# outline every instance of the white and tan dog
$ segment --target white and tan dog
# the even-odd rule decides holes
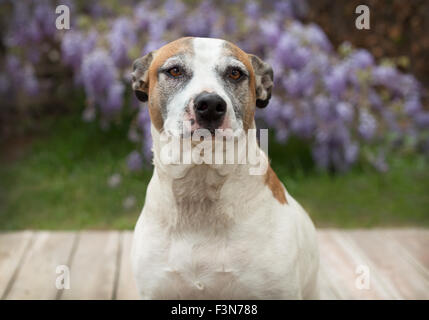
[[[145,299],[297,299],[318,297],[317,273],[319,259],[315,229],[309,217],[303,209],[288,193],[271,168],[264,153],[257,148],[268,168],[264,175],[249,175],[250,164],[165,164],[161,159],[161,150],[165,144],[161,136],[164,132],[174,133],[182,129],[184,120],[190,121],[193,130],[204,128],[213,134],[216,129],[230,129],[234,132],[243,131],[248,132],[255,128],[254,113],[256,107],[265,107],[270,99],[273,82],[273,73],[271,67],[254,55],[247,54],[231,43],[220,39],[198,38],[181,38],[135,61],[133,76],[133,89],[140,100],[147,101],[151,119],[155,170],[147,189],[145,205],[136,225],[132,251],[133,270],[140,294]],[[256,141],[256,133],[247,138]]]

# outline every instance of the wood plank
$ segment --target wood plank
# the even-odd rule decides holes
[[[318,236],[320,253],[320,273],[321,277],[320,281],[321,289],[321,299],[329,299],[333,298],[340,299],[351,299],[353,296],[350,289],[347,288],[348,276],[344,276],[343,269],[349,269],[348,263],[348,259],[341,250],[331,238],[331,230],[325,230],[318,232]],[[329,291],[326,291],[328,287]]]
[[[131,268],[130,253],[132,242],[132,232],[104,231],[91,231],[78,234],[70,232],[27,232],[0,233],[0,295],[8,299],[139,299]],[[429,229],[396,229],[350,230],[323,229],[318,231],[320,254],[320,275],[321,299],[429,299]],[[55,281],[58,276],[55,269],[59,265],[69,265],[71,272],[71,289],[58,291],[55,286]],[[356,272],[357,265],[367,265],[370,271],[370,290],[359,290],[354,283],[359,276]]]
[[[349,232],[347,236],[351,238],[358,245],[373,262],[375,267],[373,269],[372,274],[376,273],[383,277],[397,293],[393,295],[394,299],[399,294],[399,298],[408,299],[429,299],[429,284],[428,277],[423,275],[417,268],[406,259],[408,249],[400,246],[383,232],[370,231],[359,231]]]
[[[129,231],[122,232],[122,247],[121,254],[119,278],[116,296],[116,299],[125,300],[132,300],[139,299],[139,295],[136,287],[131,265],[131,248],[132,244],[133,232]]]
[[[25,256],[20,269],[8,295],[7,294],[6,299],[55,299],[57,295],[58,291],[55,284],[58,276],[55,269],[60,265],[67,265],[75,237],[75,233],[65,232],[43,232],[36,233],[32,244],[28,252]]]
[[[336,269],[332,267],[332,261],[337,261],[337,263],[341,263],[335,253],[338,248],[332,245],[335,244],[327,240],[329,239],[328,235],[333,231],[329,229],[318,230],[319,251],[320,255],[319,274],[320,298],[322,300],[351,299],[351,294],[345,294],[343,287],[342,280],[338,273]]]
[[[384,234],[392,239],[395,243],[406,251],[412,258],[416,260],[416,263],[421,265],[426,271],[429,269],[429,230],[423,229],[395,229],[393,230],[383,230],[379,233]]]
[[[332,281],[332,277],[329,271],[329,267],[327,266],[326,261],[324,258],[322,263],[322,260],[319,267],[319,277],[318,277],[320,292],[320,299],[323,300],[333,300],[340,299],[341,295],[338,291],[338,289],[334,282]]]
[[[119,231],[87,231],[79,234],[79,241],[72,261],[70,270],[71,276],[70,289],[64,290],[60,298],[63,299],[112,299],[114,290],[116,270],[118,262],[119,238]]]
[[[18,269],[26,251],[27,251],[34,232],[28,231],[24,231],[22,232],[8,232],[0,233],[0,298],[4,298],[6,296],[14,281],[14,277],[17,275]]]
[[[321,251],[321,270],[324,270],[333,290],[339,299],[390,299],[395,291],[386,289],[386,284],[379,278],[379,274],[375,274],[371,272],[370,285],[370,289],[362,289],[355,285],[360,275],[357,269],[360,266],[367,266],[372,271],[374,267],[372,263],[368,258],[359,248],[355,246],[345,237],[346,233],[339,232],[335,230],[319,231],[319,238],[322,246]]]
[[[377,260],[372,260],[373,256],[368,255],[366,250],[361,245],[361,241],[355,242],[351,236],[352,235],[356,235],[358,239],[367,237],[366,232],[375,233],[378,231],[364,230],[365,231],[357,230],[351,230],[345,231],[336,230],[333,234],[336,238],[339,245],[346,251],[347,251],[354,262],[355,266],[361,265],[359,266],[367,267],[369,272],[370,288],[369,290],[359,290],[368,293],[365,298],[374,299],[402,299],[404,298],[394,285],[391,282],[388,275],[384,272],[383,268],[379,265]],[[382,250],[382,241],[374,239],[371,246],[377,250]],[[371,291],[374,295],[374,298],[370,293]]]

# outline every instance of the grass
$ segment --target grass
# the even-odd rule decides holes
[[[127,140],[127,132],[125,127],[118,126],[104,133],[95,123],[85,123],[78,117],[67,117],[51,122],[46,133],[33,139],[31,145],[20,158],[12,162],[2,160],[0,171],[0,229],[18,229],[29,228],[52,229],[72,229],[87,228],[104,229],[110,228],[127,229],[134,225],[143,204],[147,181],[151,178],[151,172],[147,171],[137,174],[129,172],[126,167],[125,158],[134,146]],[[108,187],[108,178],[114,173],[120,173],[123,181],[117,188]],[[129,209],[124,208],[123,203],[128,196],[136,197],[136,205]]]
[[[299,141],[293,141],[285,147],[271,143],[269,152],[273,168],[284,183],[289,191],[309,213],[317,227],[334,227],[351,228],[366,227],[429,226],[429,162],[422,156],[410,155],[389,159],[389,171],[385,173],[380,173],[368,165],[359,165],[348,172],[334,175],[326,172],[316,172],[312,165],[310,153]],[[287,154],[292,154],[291,159],[287,159]]]
[[[106,133],[95,123],[85,123],[77,116],[67,116],[47,122],[45,132],[31,139],[31,143],[21,147],[20,154],[11,159],[4,155],[0,161],[0,230],[33,229],[132,229],[144,202],[146,186],[151,176],[151,170],[135,173],[129,172],[124,159],[134,146],[127,140],[127,126],[118,125]],[[389,173],[381,174],[367,167],[360,167],[340,175],[316,172],[313,167],[309,153],[298,141],[293,141],[286,147],[273,143],[269,147],[273,167],[290,192],[308,211],[318,227],[343,227],[347,228],[385,226],[429,226],[429,164],[423,159],[415,156],[393,160]],[[121,174],[122,180],[117,188],[109,187],[107,182],[110,176],[116,173]],[[135,197],[137,203],[131,208],[124,207],[123,202],[129,196]],[[10,142],[8,146],[3,146],[3,155],[16,147],[16,143]]]

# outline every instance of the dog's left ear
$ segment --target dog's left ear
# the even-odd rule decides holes
[[[254,70],[255,76],[256,103],[256,106],[260,108],[265,108],[268,104],[271,97],[271,93],[273,85],[273,71],[271,66],[267,63],[263,61],[258,57],[249,53],[249,56]]]
[[[153,59],[155,51],[152,51],[144,56],[135,60],[133,64],[132,81],[132,87],[134,91],[136,96],[140,101],[145,102],[148,100],[149,80],[149,75],[148,77],[149,69],[150,65]]]

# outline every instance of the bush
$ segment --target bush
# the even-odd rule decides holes
[[[301,1],[264,2],[228,1],[219,2],[203,1],[190,1],[184,4],[178,0],[136,2],[131,0],[116,6],[110,2],[87,3],[69,0],[68,4],[71,9],[72,25],[71,30],[57,31],[55,27],[55,3],[50,1],[34,1],[30,4],[19,1],[3,4],[10,13],[6,21],[6,31],[2,40],[6,54],[3,60],[5,72],[0,75],[0,92],[10,99],[25,93],[29,95],[39,95],[43,90],[36,72],[45,56],[54,65],[68,68],[73,76],[73,85],[84,90],[87,102],[83,117],[87,121],[96,119],[106,128],[110,122],[123,116],[124,112],[136,114],[130,125],[129,138],[138,144],[137,152],[132,152],[128,161],[133,167],[141,168],[141,156],[148,160],[151,156],[150,123],[147,109],[139,105],[129,88],[132,60],[181,36],[219,37],[234,42],[244,50],[261,56],[273,65],[275,80],[273,97],[268,108],[257,112],[258,125],[273,127],[277,141],[285,144],[292,135],[311,145],[313,159],[319,168],[345,171],[358,161],[368,161],[381,171],[387,170],[385,156],[391,152],[427,150],[429,146],[429,115],[421,105],[421,86],[412,75],[401,73],[393,63],[378,64],[368,51],[354,48],[345,42],[336,51],[318,24],[301,24],[298,18],[305,14],[305,3]],[[51,85],[58,85],[55,78],[50,78]]]

